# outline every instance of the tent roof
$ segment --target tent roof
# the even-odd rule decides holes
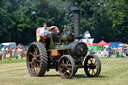
[[[110,42],[110,45],[113,47],[122,47],[119,45],[123,43],[120,42]]]
[[[98,43],[93,43],[94,46],[98,46]]]
[[[104,40],[100,41],[97,45],[102,45],[100,46],[105,45],[110,45],[110,44],[106,42]]]
[[[89,41],[87,39],[86,44],[87,45],[91,45]]]

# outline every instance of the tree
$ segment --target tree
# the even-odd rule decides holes
[[[81,28],[81,32],[86,32],[84,31],[89,30],[94,38],[95,38],[95,42],[98,42],[103,39],[104,40],[110,42],[115,41],[128,42],[127,37],[128,37],[127,33],[128,33],[127,29],[128,27],[128,4],[127,0],[51,0],[21,0],[0,0],[0,42],[13,41],[18,43],[27,44],[28,44],[36,40],[35,37],[36,28],[41,26],[45,23],[49,24],[48,25],[48,26],[55,25],[62,29],[65,24],[68,24],[66,20],[66,18],[65,14],[69,12],[68,8],[72,6],[73,5],[77,6],[81,11],[80,13],[81,19],[81,24],[80,22]]]
[[[83,31],[89,30],[94,38],[95,38],[96,43],[97,42],[103,39],[106,41],[110,42],[115,41],[119,42],[119,41],[123,42],[128,42],[128,41],[126,41],[127,37],[127,33],[128,33],[126,29],[128,28],[128,21],[127,16],[128,18],[128,11],[127,13],[128,7],[128,2],[125,0],[70,0],[74,3],[77,3],[77,6],[80,8],[81,12],[81,27]]]
[[[60,28],[61,27],[62,29],[62,24],[64,24],[64,17],[63,17],[65,13],[62,11],[58,10],[55,6],[49,5],[50,4],[46,1],[48,0],[21,0],[16,0],[6,1],[2,0],[0,4],[1,4],[0,13],[0,19],[1,17],[0,26],[0,40],[1,40],[0,42],[11,41],[18,42],[16,43],[28,44],[36,40],[35,38],[36,34],[36,28],[42,26],[43,26],[44,23],[46,23],[50,26],[52,25],[56,25]]]

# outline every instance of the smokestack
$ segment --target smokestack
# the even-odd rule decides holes
[[[80,24],[80,10],[76,7],[72,7],[71,10],[73,14],[74,22],[74,26],[75,38],[79,36]]]

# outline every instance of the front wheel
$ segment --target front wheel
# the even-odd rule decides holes
[[[90,77],[98,77],[100,73],[101,69],[101,63],[98,57],[94,55],[88,55],[85,60],[84,63],[84,70],[87,76]]]
[[[76,67],[75,69],[75,63],[73,59],[70,55],[63,55],[60,59],[58,63],[58,70],[62,78],[69,79],[71,79],[75,72]]]

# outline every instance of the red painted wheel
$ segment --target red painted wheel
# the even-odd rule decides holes
[[[75,72],[75,63],[72,57],[68,55],[63,55],[60,59],[58,63],[58,70],[62,78],[71,79]]]

